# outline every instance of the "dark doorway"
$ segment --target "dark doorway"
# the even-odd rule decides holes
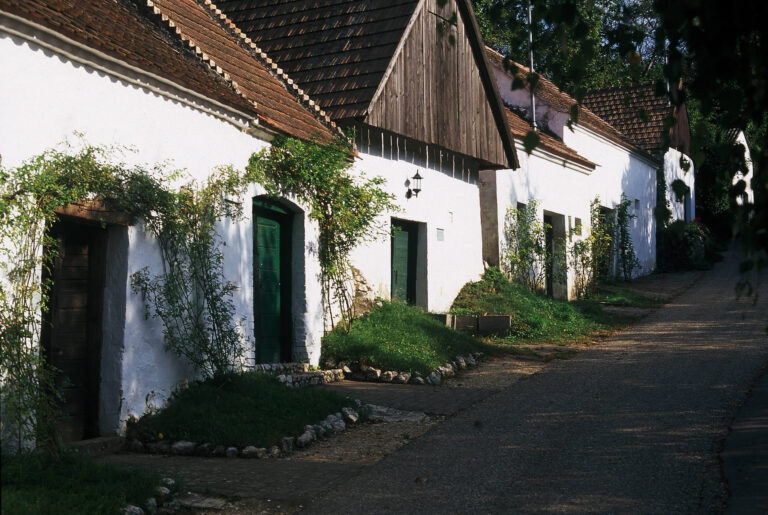
[[[47,318],[48,323],[44,324],[42,338],[44,352],[51,365],[57,370],[56,383],[62,390],[65,417],[59,427],[63,441],[75,441],[99,436],[98,414],[102,333],[102,312],[104,289],[107,231],[99,226],[82,223],[59,221],[51,227],[50,234],[58,242],[51,269],[46,272],[47,279],[52,279]]]
[[[416,270],[418,239],[418,224],[399,220],[392,220],[391,273],[391,299],[395,301],[414,303],[416,299]]]
[[[253,205],[254,247],[254,309],[256,352],[257,363],[272,363],[291,360],[291,265],[292,213],[275,203],[264,199],[255,199]]]
[[[553,220],[550,215],[544,215],[545,233],[545,247],[546,251],[545,258],[545,278],[546,294],[549,298],[553,296],[553,276],[554,250],[554,243]]]
[[[604,225],[607,233],[610,237],[609,249],[601,266],[600,273],[600,277],[607,279],[614,277],[616,272],[615,261],[616,252],[615,241],[616,218],[615,214],[615,210],[604,207],[600,207],[600,211],[601,221]]]

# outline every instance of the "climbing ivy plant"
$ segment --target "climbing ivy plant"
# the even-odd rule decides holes
[[[656,185],[657,189],[656,200],[656,205],[654,208],[654,214],[657,224],[657,231],[666,227],[671,220],[672,214],[667,196],[667,189],[663,165],[656,170]]]
[[[242,335],[237,329],[236,311],[231,297],[238,286],[224,279],[221,248],[224,243],[215,229],[216,224],[226,218],[236,221],[241,215],[240,204],[228,201],[229,197],[240,197],[244,184],[241,174],[230,168],[222,168],[213,173],[203,185],[191,183],[175,192],[163,191],[164,202],[149,213],[144,213],[145,227],[157,238],[163,263],[163,272],[153,276],[146,267],[131,276],[133,292],[142,294],[146,302],[146,316],[160,319],[163,323],[165,344],[170,351],[187,359],[205,378],[222,376],[238,366],[245,347]]]
[[[380,217],[382,213],[395,211],[394,197],[382,189],[384,178],[367,178],[361,175],[354,179],[350,173],[351,167],[349,137],[340,137],[329,143],[309,142],[287,137],[278,137],[269,147],[251,156],[246,173],[248,180],[262,184],[270,195],[294,198],[308,209],[308,217],[318,223],[319,243],[318,255],[321,272],[322,291],[330,328],[337,327],[348,331],[354,318],[349,257],[352,250],[360,244],[387,235],[385,225]]]
[[[690,193],[690,188],[683,180],[679,179],[675,179],[670,185],[671,188],[678,202],[683,202],[686,196],[686,195]]]
[[[636,218],[636,215],[630,212],[631,200],[622,193],[621,201],[616,209],[616,232],[615,237],[618,260],[625,281],[631,280],[634,269],[639,268],[640,264],[634,249],[629,226],[630,221]]]
[[[590,203],[590,232],[583,238],[575,239],[569,247],[569,266],[574,272],[574,281],[577,298],[585,298],[593,294],[599,281],[607,274],[608,263],[611,258],[611,246],[612,240],[609,222],[601,211],[600,200],[598,196]]]

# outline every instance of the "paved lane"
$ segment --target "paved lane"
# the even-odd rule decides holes
[[[676,300],[632,328],[573,359],[551,365],[545,372],[521,381],[447,420],[440,426],[320,498],[310,507],[317,512],[375,513],[460,512],[593,512],[696,513],[721,511],[725,496],[716,454],[728,424],[751,382],[768,359],[766,291],[758,304],[734,299],[735,259],[732,255]]]

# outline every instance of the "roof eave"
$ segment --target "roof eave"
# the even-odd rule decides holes
[[[520,167],[515,147],[514,139],[509,129],[503,105],[496,81],[490,72],[490,67],[485,50],[486,46],[482,40],[480,29],[471,6],[468,0],[457,0],[457,4],[463,18],[467,21],[466,26],[470,37],[471,45],[486,92],[497,127],[501,134],[502,142],[508,162],[506,164],[508,168],[515,169]]]

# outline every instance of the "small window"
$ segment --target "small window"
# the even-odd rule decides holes
[[[639,199],[635,199],[634,202],[634,207],[635,211],[639,211],[640,207],[640,203]]]
[[[437,241],[444,241],[444,229],[441,228],[437,228],[436,233],[436,235]]]
[[[581,236],[582,234],[582,220],[576,216],[575,220],[574,229],[574,234]]]

